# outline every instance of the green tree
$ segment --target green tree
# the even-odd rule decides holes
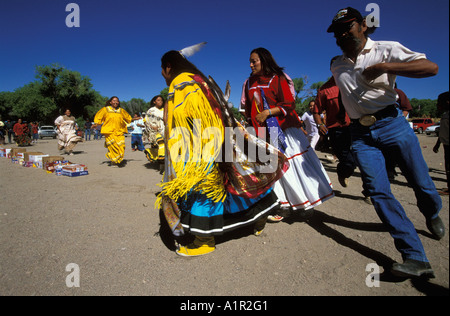
[[[437,100],[412,98],[410,101],[411,105],[413,109],[410,113],[410,117],[438,117],[437,108],[436,103],[437,105]]]
[[[166,87],[160,91],[160,95],[163,96],[163,97],[166,101],[168,96],[169,87]]]
[[[93,87],[90,81],[90,78],[83,76],[78,72],[69,70],[57,64],[53,64],[49,66],[36,66],[36,77],[39,81],[40,85],[40,91],[42,96],[51,100],[56,106],[55,110],[51,115],[56,116],[62,112],[64,108],[69,108],[75,117],[85,116],[84,107],[88,105],[94,105],[98,98],[97,93],[91,88]]]
[[[237,120],[239,121],[245,117],[239,112],[239,109],[233,106],[233,107],[230,108],[230,110],[233,115],[236,119]]]
[[[37,82],[33,82],[20,88],[16,89],[10,100],[12,104],[10,115],[17,118],[22,118],[28,121],[42,121],[46,123],[53,122],[55,118],[52,114],[58,109],[52,99],[44,96],[41,93],[41,85]]]
[[[106,103],[109,98],[101,96],[96,90],[95,93],[95,99],[91,105],[86,105],[84,108],[84,117],[92,122],[95,115]]]
[[[321,81],[313,83],[312,83],[309,89],[309,95],[314,97],[316,96],[318,91],[323,84],[325,84],[325,81]]]
[[[47,124],[52,124],[57,116],[61,114],[64,108],[69,108],[75,117],[81,117],[92,120],[95,113],[106,103],[106,98],[101,96],[98,92],[94,90],[89,78],[80,74],[79,72],[68,70],[57,64],[53,64],[49,66],[36,66],[36,80],[22,87],[18,88],[13,92],[0,92],[0,114],[10,119],[16,119],[21,118],[28,121],[40,121]]]
[[[294,78],[292,79],[294,86],[295,91],[296,93],[295,97],[300,99],[299,94],[304,91],[305,86],[307,83],[307,76],[305,76],[301,78]]]
[[[121,106],[132,116],[136,113],[141,113],[148,110],[148,103],[143,100],[144,99],[138,98],[133,98],[130,100],[125,102],[121,102]]]
[[[296,108],[296,112],[300,115],[308,110],[309,104],[310,101],[315,99],[316,94],[317,96],[317,90],[326,82],[322,81],[312,83],[307,89],[306,86],[308,81],[307,76],[300,78],[296,78],[292,79],[296,95],[295,98]]]
[[[0,115],[1,113],[3,119],[10,119],[12,115],[11,114],[13,104],[12,99],[14,95],[14,92],[10,92],[4,91],[5,92],[0,92]]]

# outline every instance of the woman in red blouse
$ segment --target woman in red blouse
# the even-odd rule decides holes
[[[15,136],[15,141],[18,146],[26,146],[30,145],[31,140],[28,134],[28,128],[27,124],[22,124],[22,119],[18,119],[18,122],[14,125],[13,129]]]
[[[267,119],[275,117],[282,132],[285,144],[277,147],[284,152],[290,163],[290,167],[283,177],[275,185],[274,190],[278,197],[282,209],[291,210],[311,210],[324,201],[334,196],[329,178],[315,152],[311,147],[301,128],[301,122],[295,110],[295,100],[292,85],[292,80],[284,73],[283,68],[278,65],[269,51],[263,47],[252,50],[250,57],[251,74],[245,83],[243,89],[242,107],[245,111],[245,115],[250,125],[254,127],[258,136],[265,139],[267,132]],[[281,221],[283,217],[276,215],[268,219],[274,221]],[[268,107],[264,109],[263,102],[267,103]]]

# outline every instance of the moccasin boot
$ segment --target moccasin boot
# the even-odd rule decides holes
[[[210,253],[214,251],[215,249],[215,242],[214,237],[202,237],[196,236],[194,242],[186,246],[180,246],[176,251],[177,254],[181,256],[190,257],[205,255]]]

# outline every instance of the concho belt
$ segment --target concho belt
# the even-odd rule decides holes
[[[367,127],[372,126],[377,120],[375,116],[371,115],[363,115],[359,120],[360,124]]]

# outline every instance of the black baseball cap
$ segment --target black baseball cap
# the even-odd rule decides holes
[[[347,7],[339,10],[334,17],[332,21],[332,24],[328,27],[327,32],[330,33],[334,32],[337,28],[354,21],[360,22],[364,19],[363,18],[360,12],[357,10],[351,7]]]

